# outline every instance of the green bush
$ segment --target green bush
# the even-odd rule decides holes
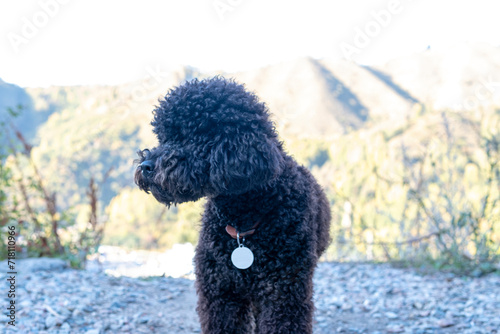
[[[58,194],[49,187],[44,176],[41,172],[38,164],[34,160],[32,154],[32,147],[27,141],[22,133],[10,121],[0,124],[3,142],[7,143],[9,150],[2,150],[1,162],[0,177],[0,220],[3,231],[10,224],[17,224],[17,251],[31,257],[46,256],[61,257],[69,260],[74,267],[83,267],[88,254],[96,250],[102,238],[104,222],[99,216],[99,204],[98,199],[99,187],[94,178],[90,178],[86,193],[90,209],[84,229],[79,229],[75,224],[75,211],[71,208],[61,210],[58,206]],[[10,117],[16,117],[19,113],[10,111]],[[2,238],[3,247],[6,241]],[[1,258],[6,258],[3,252]]]

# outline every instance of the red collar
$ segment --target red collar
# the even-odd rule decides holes
[[[250,230],[245,231],[243,232],[239,232],[239,237],[242,238],[254,234],[256,229],[260,224],[260,221],[259,221],[251,227]],[[225,229],[226,231],[232,238],[237,239],[237,237],[238,231],[233,227],[229,225],[227,225]]]

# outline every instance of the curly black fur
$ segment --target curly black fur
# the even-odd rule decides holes
[[[221,77],[205,80],[193,80],[168,92],[154,111],[153,127],[159,141],[157,148],[139,151],[139,165],[135,174],[136,184],[166,205],[196,200],[202,197],[208,198],[202,220],[202,227],[195,257],[196,283],[199,300],[197,309],[204,334],[257,333],[312,333],[313,301],[312,276],[319,257],[329,244],[330,207],[323,191],[306,168],[300,166],[284,150],[270,119],[267,107],[241,85]],[[242,271],[233,266],[229,257],[238,244],[224,229],[228,224],[240,231],[248,231],[256,222],[260,222],[254,234],[246,238],[245,245],[253,251],[256,260],[250,268]]]

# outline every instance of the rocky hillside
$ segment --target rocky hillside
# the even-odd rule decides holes
[[[235,77],[257,93],[270,107],[275,116],[278,127],[284,135],[315,137],[328,137],[337,136],[373,124],[399,124],[420,110],[420,105],[424,103],[427,107],[466,110],[500,104],[500,48],[477,44],[473,45],[464,44],[445,51],[429,50],[423,53],[394,60],[380,67],[361,66],[352,62],[327,59],[318,60],[305,58],[285,62],[246,72],[221,74]],[[40,112],[42,116],[23,124],[32,123],[36,125],[47,118],[47,114],[66,108],[70,108],[84,112],[89,109],[108,110],[123,113],[138,113],[149,119],[152,105],[172,86],[194,77],[208,77],[215,73],[201,73],[191,68],[180,68],[167,74],[150,68],[150,74],[144,80],[117,86],[64,87],[34,88],[24,90],[16,86],[0,82],[0,113],[4,113],[5,107],[22,104],[35,111]]]

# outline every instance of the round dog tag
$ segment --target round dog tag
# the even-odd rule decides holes
[[[254,259],[254,255],[250,249],[242,245],[241,245],[233,251],[231,256],[231,260],[234,266],[238,268],[239,269],[246,269],[250,267],[253,263]]]

